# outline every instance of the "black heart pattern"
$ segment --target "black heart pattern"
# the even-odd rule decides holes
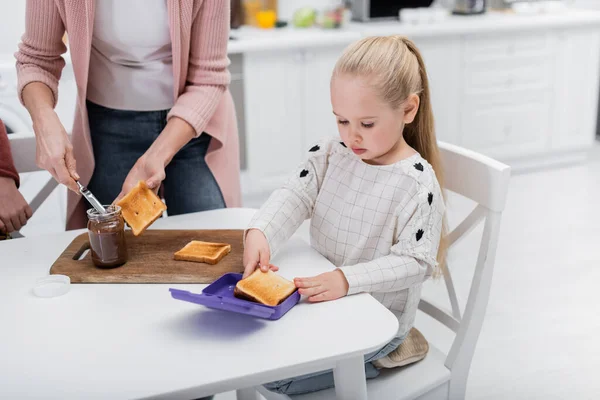
[[[340,142],[340,143],[343,147],[347,148],[347,147],[344,142]]]
[[[320,150],[320,146],[318,145],[316,145],[312,147],[309,151],[310,152],[315,152],[319,150]]]
[[[299,176],[301,177],[299,178],[303,178],[307,176],[309,172],[309,171],[305,169],[303,170],[302,170]]]
[[[424,169],[423,165],[420,163],[416,163],[415,165],[414,163],[414,168],[422,172]]]
[[[422,237],[424,233],[425,232],[421,229],[419,229],[416,234],[416,240],[419,241]]]
[[[430,192],[428,195],[428,202],[430,206],[431,206],[433,199],[433,193]]]

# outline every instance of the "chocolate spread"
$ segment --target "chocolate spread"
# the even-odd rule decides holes
[[[128,257],[124,229],[124,222],[119,206],[107,206],[107,214],[100,214],[94,210],[88,210],[88,232],[90,244],[91,257],[93,262],[97,267],[104,268],[112,268],[120,266],[126,262]]]

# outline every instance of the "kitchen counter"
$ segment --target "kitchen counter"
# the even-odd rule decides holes
[[[286,50],[303,47],[315,47],[342,44],[347,44],[353,41],[360,39],[361,35],[358,30],[345,29],[331,30],[326,30],[318,28],[292,28],[294,27],[266,30],[250,27],[244,27],[231,31],[231,37],[236,39],[229,41],[228,52],[230,54],[251,52],[254,51]]]
[[[411,37],[422,37],[446,35],[458,35],[482,33],[496,33],[511,31],[569,27],[576,26],[582,27],[592,25],[600,26],[600,12],[585,10],[568,9],[559,13],[529,15],[506,12],[489,12],[485,14],[472,16],[460,16],[450,15],[443,21],[435,23],[417,25],[390,21],[363,24],[362,28],[357,26],[359,24],[352,24],[351,29],[359,29],[363,35],[386,35],[399,33]]]
[[[600,26],[600,11],[568,9],[564,11],[547,14],[524,15],[507,12],[489,12],[483,15],[471,16],[458,16],[450,15],[442,21],[426,24],[412,24],[395,21],[361,23],[353,22],[343,29],[335,30],[325,30],[318,28],[310,28],[304,29],[291,27],[271,30],[262,30],[257,28],[245,27],[232,31],[231,36],[236,40],[230,40],[228,50],[229,54],[242,53],[256,51],[291,49],[305,47],[319,47],[346,44],[367,35],[379,35],[402,34],[412,38],[423,38],[435,36],[493,33],[520,30],[528,30],[596,25]]]

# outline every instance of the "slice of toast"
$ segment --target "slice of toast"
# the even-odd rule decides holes
[[[155,221],[159,218],[166,209],[165,205],[157,195],[150,189],[149,189],[144,181],[140,181],[135,187],[120,200],[116,204],[121,207],[123,217],[127,223],[131,228],[134,235],[138,236],[142,233]]]
[[[239,281],[236,285],[234,292],[234,296],[243,298],[270,306],[276,306],[289,297],[296,289],[295,284],[270,270],[266,273],[257,268],[251,275],[246,278]]]
[[[212,265],[216,264],[228,254],[231,250],[231,245],[224,243],[213,243],[193,240],[180,250],[174,253],[174,259],[181,261],[189,261],[212,264]]]

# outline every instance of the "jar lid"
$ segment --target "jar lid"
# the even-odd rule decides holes
[[[33,289],[33,293],[38,297],[49,298],[53,297],[57,297],[65,294],[69,291],[70,287],[70,280],[69,276],[56,274],[57,275],[51,275],[38,279]]]

